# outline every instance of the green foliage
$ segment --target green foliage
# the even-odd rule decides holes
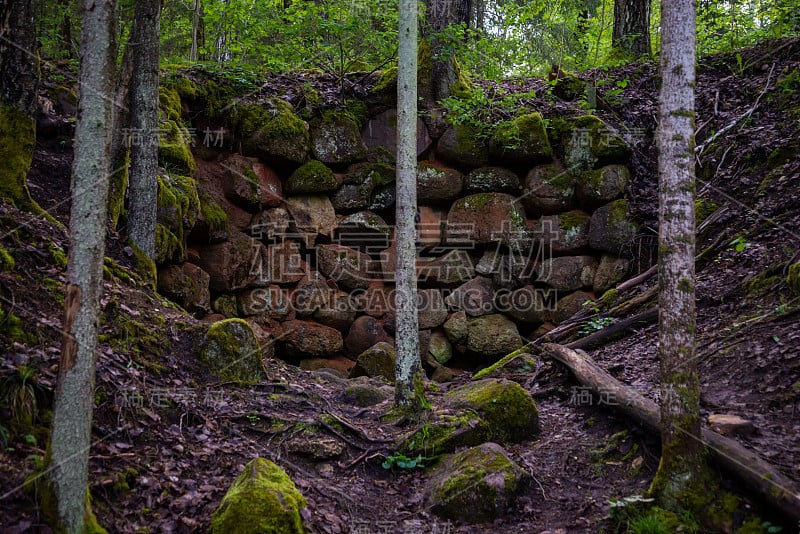
[[[496,123],[512,119],[515,115],[522,114],[528,110],[524,107],[525,99],[535,98],[534,92],[497,94],[491,97],[486,94],[482,88],[476,86],[461,96],[450,96],[439,103],[444,107],[447,119],[454,125],[466,125],[472,128],[478,138],[488,140],[494,132]]]
[[[611,317],[593,317],[585,322],[582,326],[579,331],[580,334],[590,334],[597,331],[601,330],[614,323],[614,319]]]
[[[0,407],[9,411],[11,416],[10,421],[19,428],[30,429],[38,420],[42,407],[46,407],[49,401],[49,390],[37,382],[36,377],[38,371],[35,367],[19,366],[15,373],[7,376],[0,381]]]
[[[381,464],[384,469],[390,469],[395,466],[402,469],[425,468],[425,463],[432,459],[421,455],[411,458],[399,452],[392,455],[387,455],[383,463]]]

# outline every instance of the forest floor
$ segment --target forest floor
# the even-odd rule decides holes
[[[284,468],[307,499],[306,524],[314,533],[611,532],[610,502],[645,492],[659,462],[659,438],[615,411],[613,399],[588,399],[563,365],[544,360],[528,373],[513,375],[537,400],[542,431],[535,441],[505,447],[534,481],[510,511],[492,524],[470,525],[440,520],[426,510],[422,492],[426,476],[424,469],[384,469],[381,464],[409,429],[379,422],[392,401],[360,409],[341,401],[341,382],[322,372],[306,372],[276,359],[268,361],[268,380],[249,388],[219,383],[209,376],[194,354],[191,336],[194,319],[114,266],[105,281],[103,316],[90,468],[91,491],[99,521],[112,532],[191,532],[204,530],[231,481],[254,456],[269,458]],[[786,286],[787,267],[800,259],[800,78],[800,40],[782,40],[732,54],[710,56],[700,60],[697,90],[698,145],[730,124],[740,121],[698,157],[698,196],[718,207],[699,237],[698,251],[709,250],[697,263],[698,345],[702,414],[731,413],[751,421],[756,431],[735,438],[800,485],[800,297]],[[0,274],[2,308],[19,316],[28,338],[4,339],[0,376],[13,376],[20,365],[37,367],[37,383],[43,387],[42,406],[50,400],[58,360],[64,271],[51,244],[67,249],[66,229],[0,203],[0,241],[15,256],[15,270]],[[646,270],[654,245],[657,196],[653,134],[657,113],[657,65],[642,63],[579,74],[586,79],[599,81],[597,114],[611,124],[639,135],[629,196],[645,229],[640,240],[641,271]],[[46,444],[46,421],[27,439],[16,435],[0,453],[0,532],[49,532],[35,509],[35,493],[20,489]],[[611,374],[653,400],[658,400],[657,326],[650,323],[587,353]],[[67,143],[39,143],[29,179],[32,196],[60,220],[66,220],[71,152]],[[528,103],[548,116],[583,113],[575,103],[548,98],[546,80],[521,80],[481,84],[487,92],[537,92]],[[724,487],[743,495],[742,517],[751,511],[786,533],[800,530],[754,500],[722,472]],[[281,76],[264,90],[285,94],[308,80]],[[429,388],[428,396],[434,406],[445,392],[469,380],[467,371],[451,383]],[[131,265],[123,246],[111,235],[108,254],[123,266]],[[334,79],[318,75],[311,80],[323,94],[334,94],[338,85]],[[656,282],[652,279],[626,291],[627,298],[643,293]]]

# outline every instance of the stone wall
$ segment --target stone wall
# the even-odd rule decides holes
[[[379,342],[394,342],[393,284],[395,253],[393,246],[395,111],[390,109],[369,117],[343,111],[303,114],[277,99],[235,107],[229,115],[189,120],[192,102],[182,101],[183,123],[197,131],[194,165],[183,162],[178,171],[194,177],[162,176],[159,199],[159,290],[190,311],[211,321],[231,316],[246,318],[261,341],[275,340],[275,355],[307,368],[330,367],[349,370],[358,355]],[[626,143],[593,115],[570,121],[544,121],[538,113],[525,113],[479,136],[467,125],[452,126],[434,140],[421,120],[418,125],[419,276],[420,342],[426,369],[437,379],[447,380],[451,367],[486,365],[574,314],[590,299],[599,296],[628,274],[630,246],[638,228],[628,217],[624,195],[629,176]],[[169,171],[169,156],[180,150],[161,151]],[[176,93],[167,89],[165,101],[175,102]]]

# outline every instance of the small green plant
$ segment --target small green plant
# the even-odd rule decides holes
[[[611,317],[595,317],[586,321],[583,325],[579,331],[580,334],[590,334],[598,331],[614,323],[614,319]]]
[[[19,366],[16,372],[2,379],[0,390],[2,394],[0,398],[0,405],[6,407],[11,414],[11,419],[14,423],[26,427],[33,425],[38,418],[40,407],[48,402],[48,389],[36,381],[37,368],[28,366]]]
[[[256,414],[247,414],[246,416],[250,424],[254,426],[255,425],[259,423],[260,419],[258,415]]]
[[[742,252],[749,248],[753,245],[747,241],[745,237],[741,236],[737,236],[737,237],[730,241],[727,248],[728,251]]]
[[[415,458],[411,458],[401,453],[395,453],[397,454],[387,456],[382,464],[383,469],[390,469],[395,466],[402,469],[424,468],[426,462],[431,459],[418,454]]]

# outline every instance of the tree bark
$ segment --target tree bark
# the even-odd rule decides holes
[[[414,391],[422,385],[421,367],[419,351],[416,266],[416,235],[415,222],[417,202],[416,186],[417,166],[417,145],[416,132],[417,110],[417,0],[400,0],[399,38],[397,88],[398,93],[397,152],[397,175],[396,229],[395,233],[397,254],[396,279],[396,385],[395,406],[401,411],[412,414],[422,410],[422,391]]]
[[[79,83],[79,100],[72,174],[70,237],[62,347],[49,450],[51,470],[48,476],[56,497],[58,521],[67,532],[82,532],[85,519],[88,476],[88,464],[94,391],[99,302],[102,290],[111,131],[113,108],[113,75],[115,67],[115,0],[84,0],[82,8],[82,26]]]
[[[39,68],[38,53],[35,48],[36,36],[34,15],[36,6],[35,0],[0,0],[0,146],[3,156],[0,160],[0,195],[14,202],[20,208],[41,214],[41,208],[30,198],[26,178],[32,160],[36,137],[34,116],[36,112],[39,80]]]
[[[612,47],[620,51],[624,57],[634,59],[651,54],[651,47],[649,27],[650,21],[650,0],[614,0],[614,20],[612,36]]]
[[[194,7],[192,11],[192,24],[191,45],[189,58],[190,62],[198,62],[198,37],[200,22],[201,4],[201,0],[194,0]]]
[[[702,432],[702,442],[706,444],[717,463],[733,476],[741,481],[743,486],[763,499],[773,507],[791,519],[800,520],[800,494],[794,482],[787,478],[753,452],[731,439],[704,428]],[[651,430],[659,432],[661,427],[659,406],[654,402],[644,397],[628,386],[620,382],[599,367],[587,356],[571,349],[557,344],[544,344],[541,348],[543,355],[554,359],[567,366],[579,382],[596,394],[604,396],[608,399],[608,405],[620,411]]]
[[[129,205],[128,227],[130,240],[151,259],[155,259],[155,241],[157,208],[158,132],[160,21],[161,0],[140,0],[136,2],[133,29],[129,44],[133,54],[133,74],[131,92],[131,131],[143,134],[135,137],[138,142],[130,144]]]
[[[659,168],[659,343],[658,349],[660,365],[662,454],[659,468],[650,490],[666,509],[676,510],[689,492],[697,491],[706,470],[705,451],[701,437],[698,370],[695,355],[695,216],[694,212],[695,180],[694,166],[695,8],[694,0],[662,0],[662,27],[660,121],[658,130]]]

